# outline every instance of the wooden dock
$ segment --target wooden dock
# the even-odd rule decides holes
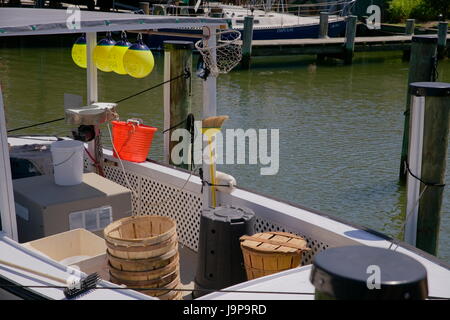
[[[342,53],[346,38],[329,38],[325,39],[299,39],[277,40],[252,40],[252,56],[283,55],[323,54],[327,55],[338,54]],[[362,37],[356,37],[354,43],[355,45],[354,52],[383,51],[409,50],[411,44],[412,36],[407,35],[401,36]]]
[[[351,64],[355,52],[396,51],[403,51],[403,56],[406,60],[409,58],[414,30],[414,19],[409,19],[405,28],[405,34],[401,35],[395,35],[367,37],[356,37],[356,32],[357,20],[355,16],[349,16],[346,21],[347,23],[345,37],[339,38],[331,38],[327,37],[328,23],[327,15],[321,15],[319,38],[313,39],[258,40],[252,40],[253,26],[252,21],[253,17],[245,17],[245,25],[243,33],[243,55],[246,59],[242,66],[247,70],[250,66],[250,56],[298,55],[317,55],[318,59],[322,60],[327,57],[342,59],[347,64]],[[437,38],[438,42],[438,58],[442,59],[447,55],[450,50],[448,50],[450,44],[448,30],[448,23],[444,22],[439,23]]]

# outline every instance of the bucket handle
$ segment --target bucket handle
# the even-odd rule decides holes
[[[137,127],[138,127],[143,124],[143,120],[140,118],[132,118],[127,120],[127,124],[131,124],[133,127],[133,132],[129,132],[129,134],[131,134],[135,132],[136,128]]]
[[[143,120],[140,118],[131,118],[133,119],[129,119],[128,118],[127,123],[134,123],[139,126],[140,125],[144,124],[143,123]]]
[[[55,167],[61,165],[67,162],[68,161],[75,155],[76,151],[74,151],[68,158],[59,163],[55,164],[52,165]]]

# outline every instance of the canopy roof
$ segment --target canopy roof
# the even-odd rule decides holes
[[[70,29],[73,18],[72,12],[61,9],[39,9],[17,8],[0,8],[0,36],[42,35],[72,33],[100,32],[130,30],[160,29],[167,28],[180,28],[227,25],[227,20],[217,18],[195,17],[155,16],[132,14],[115,13],[88,11],[81,11],[80,28],[76,29]]]

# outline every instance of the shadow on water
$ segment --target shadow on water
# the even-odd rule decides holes
[[[315,56],[309,55],[305,55],[301,56],[282,56],[260,57],[252,57],[251,70],[272,69],[281,69],[310,66],[313,65],[329,67],[350,67],[351,65],[345,65],[343,61],[338,59],[328,58],[322,61],[318,61]],[[401,61],[402,57],[402,52],[390,52],[383,56],[375,55],[356,54],[352,64],[354,66],[370,64],[377,64],[395,61]],[[404,62],[406,67],[408,62]]]

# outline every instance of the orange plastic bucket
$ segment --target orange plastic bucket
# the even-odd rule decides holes
[[[112,121],[112,129],[114,148],[113,156],[120,159],[135,162],[144,162],[146,159],[150,150],[154,134],[157,130],[157,128],[145,125],[142,124],[142,120],[129,119],[128,121]]]

